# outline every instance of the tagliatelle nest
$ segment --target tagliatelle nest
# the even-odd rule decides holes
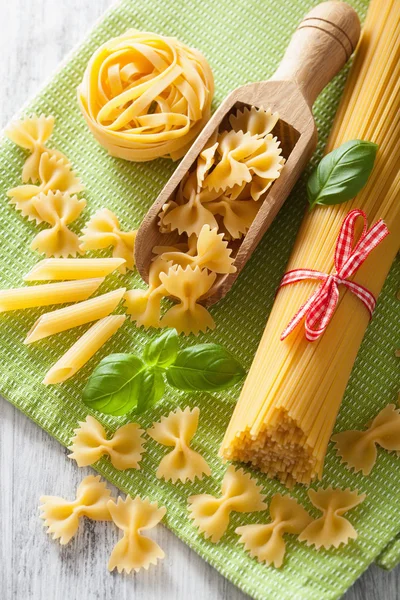
[[[210,116],[210,110],[214,89],[213,75],[209,64],[200,52],[185,45],[175,38],[130,29],[122,35],[109,40],[97,49],[88,63],[82,82],[78,89],[78,99],[84,117],[95,138],[113,156],[132,161],[142,162],[164,157],[175,160],[183,156]]]

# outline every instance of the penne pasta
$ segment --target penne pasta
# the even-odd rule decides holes
[[[100,320],[89,329],[59,360],[47,373],[42,383],[46,385],[60,383],[70,378],[78,372],[94,355],[122,325],[126,319],[125,315],[111,315]]]
[[[24,281],[61,280],[76,280],[107,276],[126,263],[125,259],[119,258],[95,258],[91,259],[71,258],[52,258],[43,260],[34,266],[28,274],[24,277]]]
[[[37,320],[28,334],[24,342],[25,344],[29,344],[44,338],[69,329],[94,321],[101,319],[109,315],[117,306],[124,295],[126,290],[124,287],[119,289],[86,301],[61,309],[44,314]]]
[[[103,282],[105,278],[93,278],[91,279],[53,284],[47,284],[35,286],[0,290],[0,312],[3,312],[59,304],[63,304],[85,300],[91,296],[100,286]]]

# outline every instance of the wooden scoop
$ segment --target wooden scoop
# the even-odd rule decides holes
[[[272,133],[281,141],[282,153],[286,161],[280,176],[267,191],[261,207],[245,237],[235,243],[233,250],[237,272],[219,276],[202,303],[206,305],[214,304],[228,292],[286,199],[315,149],[317,141],[317,131],[311,109],[317,96],[346,63],[354,50],[359,37],[360,25],[357,14],[348,4],[330,1],[320,4],[308,13],[295,32],[278,69],[269,81],[247,84],[232,91],[222,103],[193,144],[146,215],[138,231],[135,246],[136,268],[147,283],[150,263],[154,257],[152,250],[157,245],[167,246],[176,244],[178,237],[177,231],[167,234],[160,233],[158,225],[160,208],[173,196],[178,185],[193,164],[213,133],[229,115],[245,105],[268,108],[279,114],[280,118]]]

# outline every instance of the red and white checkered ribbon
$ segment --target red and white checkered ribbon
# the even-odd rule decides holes
[[[281,287],[304,280],[313,279],[321,280],[321,284],[290,321],[282,333],[280,339],[284,340],[305,317],[306,338],[310,341],[316,341],[325,330],[332,317],[338,302],[339,296],[338,285],[344,285],[358,297],[364,304],[372,317],[376,302],[374,295],[363,286],[347,279],[355,273],[370,253],[390,232],[382,219],[380,220],[367,231],[368,224],[366,214],[362,211],[357,209],[349,212],[342,224],[336,245],[334,259],[336,273],[328,274],[311,269],[297,269],[287,272],[280,283]],[[362,234],[354,247],[355,223],[358,217],[362,217],[364,222]]]

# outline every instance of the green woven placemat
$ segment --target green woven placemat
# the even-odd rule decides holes
[[[105,40],[131,27],[173,35],[203,51],[213,67],[216,84],[214,107],[236,86],[272,75],[297,24],[316,2],[312,0],[281,1],[215,0],[126,0],[111,10],[41,93],[25,109],[25,114],[44,113],[57,117],[52,143],[67,155],[86,184],[87,211],[75,228],[78,232],[87,216],[103,206],[115,211],[126,228],[137,227],[146,211],[175,167],[166,159],[144,164],[132,164],[109,157],[91,136],[77,108],[75,91],[91,53]],[[195,445],[212,467],[213,477],[191,485],[173,485],[155,479],[156,467],[165,450],[150,439],[139,472],[118,472],[104,459],[95,468],[124,492],[152,497],[168,508],[166,523],[175,533],[217,569],[254,598],[274,600],[319,600],[339,597],[400,532],[399,500],[400,462],[396,456],[382,451],[370,478],[354,475],[344,468],[330,448],[322,484],[355,488],[367,493],[367,500],[350,514],[360,537],[340,551],[316,551],[288,538],[285,568],[278,570],[256,563],[237,544],[234,529],[240,524],[258,521],[259,515],[234,515],[228,532],[217,546],[202,539],[188,518],[186,499],[189,494],[207,492],[217,494],[225,468],[217,457],[217,451],[239,392],[238,388],[217,395],[169,392],[161,404],[139,418],[144,428],[176,406],[199,405],[202,415]],[[46,371],[75,341],[85,328],[69,332],[28,347],[21,342],[42,309],[0,315],[0,389],[6,398],[66,446],[75,427],[88,413],[81,401],[82,388],[95,363],[112,351],[127,351],[138,348],[152,333],[137,330],[130,321],[78,375],[64,385],[45,388],[41,382]],[[249,368],[273,301],[274,292],[283,271],[306,204],[303,176],[227,298],[211,309],[218,329],[199,339],[223,343]],[[392,269],[356,363],[337,424],[337,431],[363,425],[396,396],[395,333],[400,334],[395,293],[400,270],[399,262]],[[3,199],[1,212],[0,287],[22,286],[22,277],[40,258],[27,248],[37,228],[25,220],[6,202],[5,190],[19,184],[25,153],[3,138],[0,147],[0,187]],[[321,141],[313,163],[320,157],[346,77],[346,68],[323,93],[314,108]],[[129,287],[142,286],[138,275],[110,276],[100,292],[125,284]],[[255,472],[264,485],[268,500],[284,487]],[[304,488],[293,490],[293,494],[315,515]],[[109,417],[100,420],[112,430],[130,419]],[[365,14],[368,0],[351,0],[362,18]]]

